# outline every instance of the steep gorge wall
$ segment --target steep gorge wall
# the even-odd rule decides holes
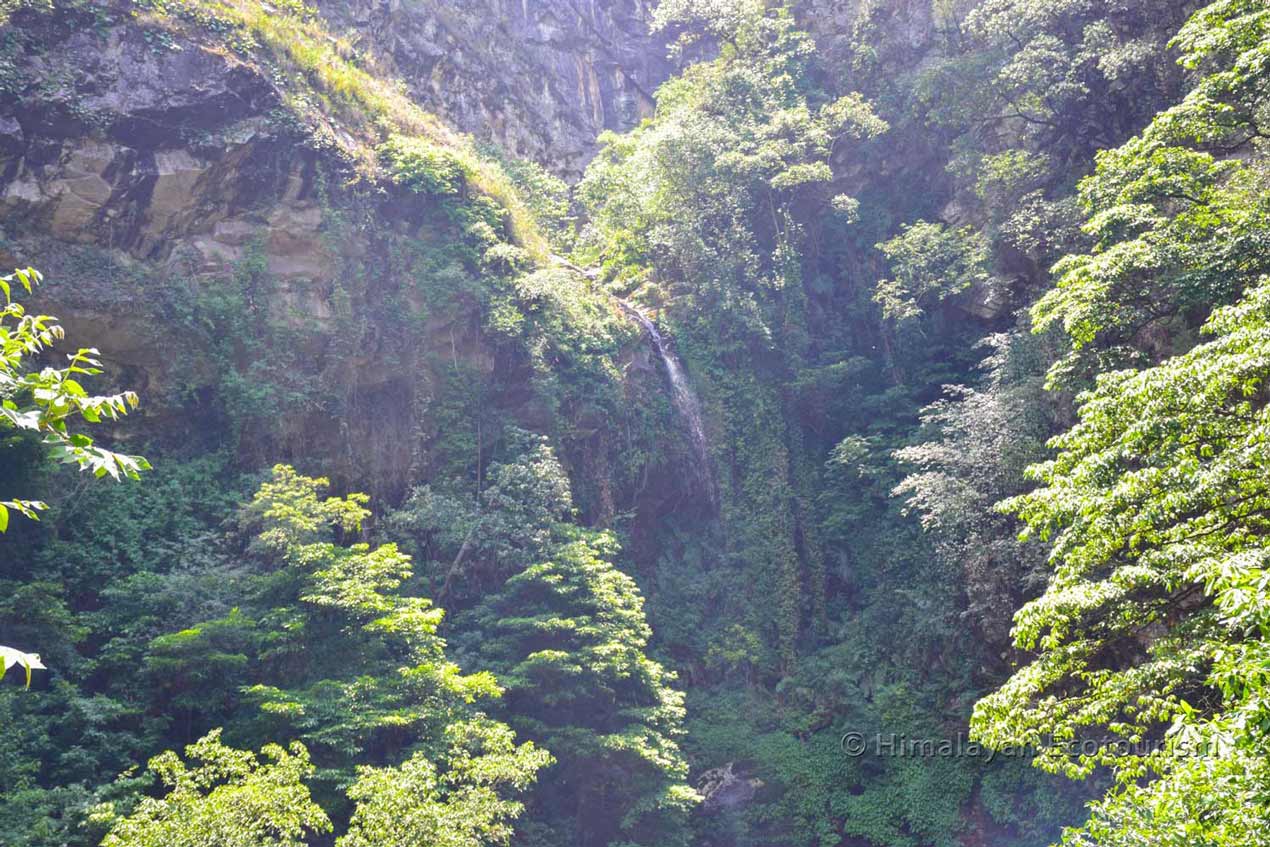
[[[22,16],[6,28],[0,80],[0,257],[7,266],[35,264],[49,279],[31,305],[58,315],[69,331],[67,345],[90,344],[105,351],[109,380],[141,391],[145,422],[122,429],[182,445],[233,427],[251,461],[307,461],[374,493],[396,495],[427,474],[464,403],[490,402],[530,427],[550,427],[554,416],[534,399],[523,351],[492,336],[484,324],[480,274],[462,224],[442,201],[358,176],[346,155],[297,122],[275,69],[207,40],[174,38],[127,16],[130,4],[116,3],[113,16]],[[488,23],[502,34],[501,45],[478,32],[429,29],[417,7],[392,4],[377,11],[406,17],[393,42],[411,58],[421,29],[450,44],[444,67],[428,74],[459,121],[474,129],[501,108],[501,128],[536,126],[535,152],[582,164],[599,125],[619,127],[638,112],[614,65],[601,84],[595,60],[565,56],[571,48],[599,51],[577,28],[560,42],[540,13],[532,30],[509,30],[498,23],[525,19],[527,5],[494,20],[440,9],[436,21]],[[592,104],[575,112],[559,90],[573,72]],[[496,93],[545,84],[544,101],[500,100]],[[474,380],[502,385],[484,399],[461,393]],[[452,35],[488,49],[477,58],[453,46]],[[590,25],[616,26],[592,4]],[[537,127],[540,106],[562,117]],[[327,135],[347,139],[344,129],[332,123]]]
[[[445,393],[421,358],[446,359],[491,374],[500,354],[480,325],[479,309],[430,315],[417,336],[392,323],[400,297],[427,306],[418,281],[439,272],[400,258],[410,241],[443,244],[456,236],[425,201],[377,186],[350,189],[348,163],[295,122],[273,70],[213,43],[169,43],[159,33],[98,12],[69,21],[21,19],[8,26],[0,62],[0,225],[7,264],[31,263],[51,272],[39,302],[66,322],[73,342],[91,343],[105,350],[118,380],[143,389],[154,432],[187,425],[187,412],[164,404],[174,396],[203,396],[217,366],[194,352],[175,358],[170,349],[190,340],[188,324],[172,321],[184,301],[212,293],[257,259],[269,279],[268,293],[255,292],[256,305],[303,337],[300,374],[341,396],[340,408],[371,401],[385,413],[370,419],[333,420],[329,398],[303,401],[304,415],[288,415],[271,436],[291,458],[309,453],[367,467],[376,493],[408,485],[426,398]],[[604,129],[626,130],[652,111],[652,93],[675,69],[666,56],[670,34],[650,33],[651,0],[354,0],[316,3],[331,31],[448,124],[541,163],[569,179],[579,176]],[[840,66],[846,67],[845,43],[861,11],[856,0],[811,0],[799,11]],[[353,357],[332,348],[328,330],[351,312],[370,345]],[[930,21],[921,4],[896,3],[880,11],[912,20],[912,55],[928,46]],[[118,13],[146,5],[113,1],[95,5]],[[525,406],[526,421],[546,422],[549,412]],[[327,134],[342,138],[344,129],[332,123]],[[527,400],[515,392],[505,402],[524,405]],[[343,301],[350,278],[356,297]]]
[[[650,32],[651,0],[399,0],[324,0],[317,5],[336,30],[353,34],[354,43],[390,60],[394,74],[405,80],[414,98],[461,130],[499,143],[512,155],[535,160],[566,178],[577,178],[596,149],[596,137],[604,130],[627,130],[652,112],[654,91],[674,70],[667,57],[667,37]]]

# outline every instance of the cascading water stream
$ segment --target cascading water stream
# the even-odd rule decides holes
[[[671,388],[672,403],[687,427],[697,478],[712,510],[717,507],[717,491],[708,452],[708,446],[700,403],[689,382],[684,368],[668,342],[661,334],[652,320],[633,306],[623,301],[618,301],[622,310],[642,327],[651,338],[667,373]]]

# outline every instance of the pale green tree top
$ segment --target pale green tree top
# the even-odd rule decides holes
[[[110,847],[302,847],[312,835],[331,831],[332,825],[325,813],[314,803],[304,782],[315,770],[303,745],[295,741],[287,749],[275,744],[266,745],[258,754],[229,747],[220,742],[221,730],[215,730],[186,749],[187,763],[171,750],[150,760],[150,770],[168,791],[163,797],[143,799],[130,815],[119,817],[110,806],[97,807],[95,818],[112,826],[101,845]]]

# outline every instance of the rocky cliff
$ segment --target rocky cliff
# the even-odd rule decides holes
[[[90,343],[105,351],[113,380],[140,389],[151,427],[129,427],[181,443],[233,429],[236,449],[263,461],[323,457],[332,472],[355,468],[373,493],[398,493],[452,452],[454,419],[481,412],[463,405],[486,402],[539,427],[561,425],[562,415],[546,411],[534,378],[533,355],[551,355],[549,342],[528,351],[526,339],[555,307],[547,293],[518,294],[512,280],[543,258],[516,230],[514,202],[461,138],[401,98],[397,69],[413,92],[458,124],[576,173],[588,156],[598,129],[625,126],[649,106],[645,94],[664,70],[643,27],[644,6],[620,2],[495,4],[483,16],[442,4],[341,4],[333,20],[221,16],[200,6],[124,2],[18,9],[0,41],[0,245],[7,266],[32,264],[48,272],[36,304],[61,317],[73,343]],[[377,145],[390,133],[418,134],[416,167],[452,167],[467,174],[457,192],[427,190],[385,170]],[[586,427],[571,429],[574,460],[605,464],[605,447]],[[336,33],[346,25],[387,53],[379,59]],[[623,330],[626,323],[581,295],[602,321]],[[585,284],[562,273],[551,285]]]
[[[413,97],[463,131],[499,142],[510,154],[536,160],[558,174],[577,177],[596,148],[596,137],[604,130],[626,130],[651,113],[655,88],[671,74],[665,37],[648,32],[653,2],[644,0],[376,0],[320,2],[320,10],[337,31],[354,33],[354,43],[390,58],[393,73],[406,81]]]

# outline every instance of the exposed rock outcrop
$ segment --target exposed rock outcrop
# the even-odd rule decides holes
[[[576,178],[594,153],[597,135],[604,130],[627,130],[652,113],[652,93],[673,71],[667,56],[667,37],[649,32],[653,2],[646,0],[383,0],[322,0],[318,6],[335,28],[359,34],[358,43],[391,61],[394,73],[406,81],[416,99],[460,129],[501,143],[511,154],[535,160],[566,178]]]
[[[58,315],[67,330],[67,345],[90,344],[104,350],[109,378],[139,390],[148,427],[133,421],[126,434],[149,433],[184,439],[200,426],[199,417],[237,402],[224,396],[200,400],[224,389],[224,368],[253,373],[252,344],[268,345],[269,372],[257,371],[245,388],[248,403],[271,381],[283,405],[243,431],[238,448],[269,458],[315,454],[365,470],[367,487],[378,492],[401,492],[428,432],[415,418],[435,376],[425,365],[434,354],[485,373],[494,359],[470,313],[434,311],[412,337],[398,337],[370,316],[386,298],[397,298],[396,314],[428,312],[417,291],[422,273],[408,260],[387,268],[388,244],[457,239],[424,196],[346,185],[348,163],[334,150],[324,150],[285,117],[283,93],[261,65],[203,43],[154,44],[152,32],[120,15],[111,26],[79,32],[55,19],[28,52],[6,55],[13,68],[0,92],[0,250],[7,266],[33,264],[48,275],[31,306]],[[210,321],[203,303],[218,296],[240,297],[224,326]],[[340,408],[377,408],[374,417],[342,416]],[[253,338],[257,324],[283,328],[271,338]],[[361,333],[351,352],[341,337]],[[321,390],[323,400],[304,400],[304,392]]]
[[[297,64],[265,40],[266,32],[203,17],[202,6],[153,15],[125,1],[21,12],[0,48],[0,260],[9,267],[32,264],[48,274],[31,307],[60,316],[68,343],[101,347],[108,367],[97,388],[124,384],[142,394],[142,412],[119,436],[238,450],[246,467],[279,461],[320,462],[323,472],[390,500],[434,471],[454,417],[470,414],[464,379],[487,385],[489,403],[530,427],[552,425],[535,395],[525,351],[488,329],[489,288],[469,221],[449,200],[385,180],[373,148],[385,130],[373,99],[391,88],[397,71],[442,118],[552,162],[566,175],[577,175],[591,154],[598,130],[629,126],[650,108],[649,92],[666,72],[663,49],[647,34],[647,7],[637,0],[489,3],[485,16],[459,3],[328,3],[344,26],[360,30],[395,67],[361,54],[342,74],[374,70],[378,88],[343,98],[316,85],[314,64]],[[583,501],[602,518],[616,509],[607,478],[613,447],[581,411],[561,454],[603,478]],[[321,48],[336,40],[310,38]]]

